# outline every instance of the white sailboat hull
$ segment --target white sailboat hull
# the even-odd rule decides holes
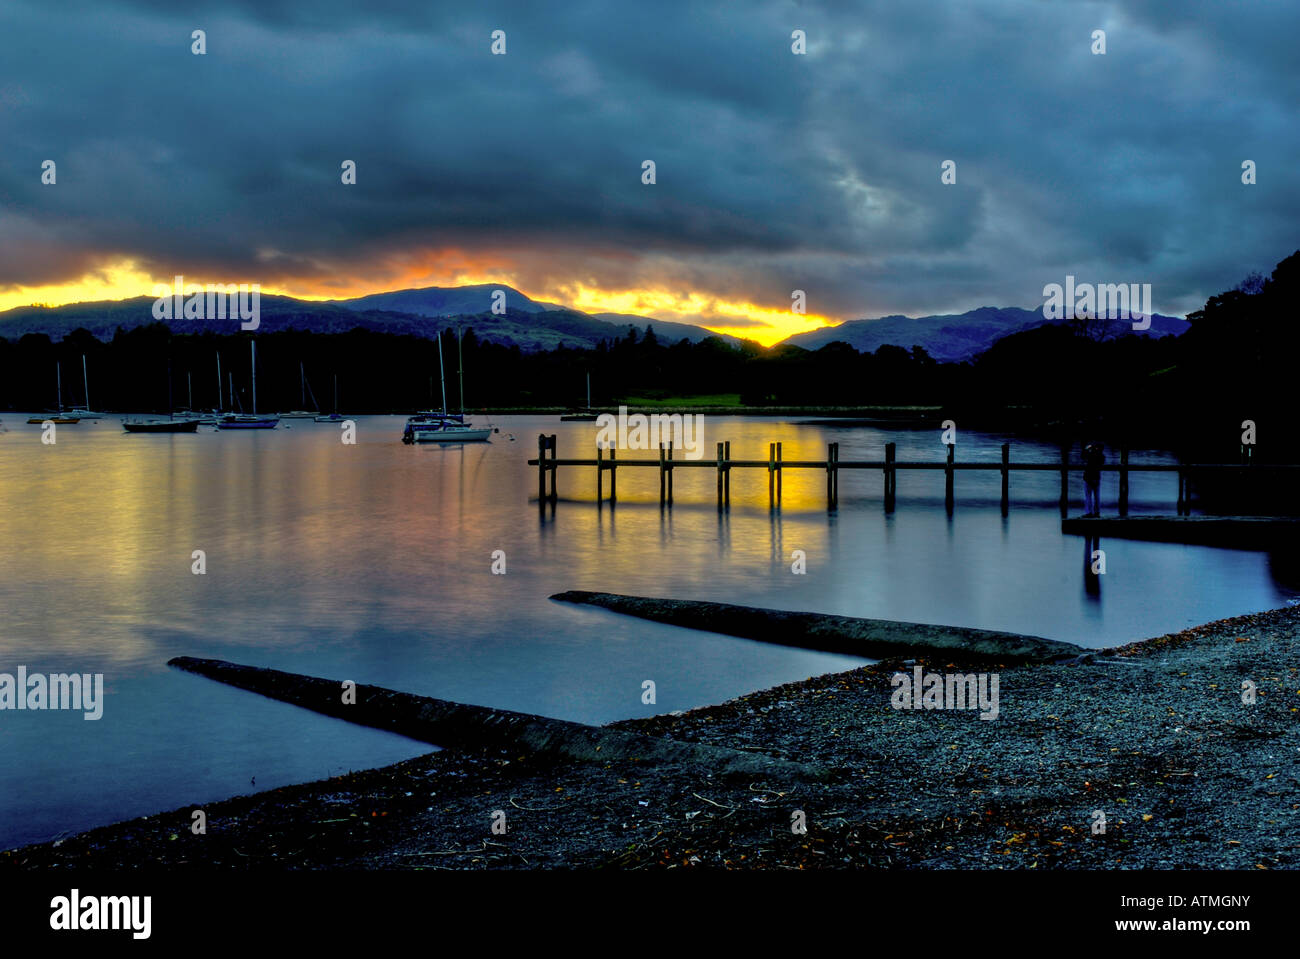
[[[492,428],[455,427],[422,429],[417,427],[411,430],[411,435],[414,442],[418,443],[435,442],[439,443],[458,442],[476,442],[488,440],[492,432]]]

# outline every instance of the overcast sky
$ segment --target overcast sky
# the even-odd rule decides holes
[[[302,296],[344,296],[400,287],[507,281],[535,298],[702,322],[765,338],[859,316],[956,312],[982,305],[1040,307],[1043,287],[1072,273],[1082,282],[1151,282],[1157,311],[1180,314],[1300,248],[1299,4],[1276,2],[858,2],[457,3],[105,0],[83,3],[7,0],[0,9],[0,305],[146,293],[149,279],[249,282]],[[793,289],[806,290],[808,317],[786,317]],[[41,163],[57,162],[57,184],[41,185]],[[341,183],[342,161],[357,162],[357,185]],[[1242,161],[1256,162],[1258,184],[1242,185]],[[506,55],[491,54],[492,31],[506,31]],[[193,30],[206,31],[206,55],[191,53]],[[806,31],[807,54],[791,52],[794,30]],[[657,183],[642,184],[642,161],[655,161]],[[941,183],[943,161],[956,162],[956,184]],[[1106,54],[1091,53],[1097,29],[1105,31]]]

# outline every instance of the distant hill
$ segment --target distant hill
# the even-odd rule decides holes
[[[861,352],[872,353],[882,345],[893,345],[908,349],[918,345],[939,362],[960,362],[972,359],[987,350],[1002,337],[1055,322],[1044,319],[1041,310],[982,307],[962,314],[935,315],[916,318],[894,315],[873,319],[860,319],[791,336],[782,343],[815,351],[832,342],[844,342]],[[1160,337],[1181,334],[1190,326],[1184,319],[1154,314],[1150,329],[1139,335]],[[1113,321],[1113,332],[1120,334],[1133,332],[1130,322]]]
[[[443,318],[473,316],[476,334],[501,342],[517,343],[523,350],[548,349],[562,344],[573,347],[591,346],[613,335],[624,336],[630,325],[642,333],[648,324],[660,340],[670,343],[684,339],[696,343],[710,336],[718,336],[732,344],[742,342],[736,338],[714,333],[699,326],[655,319],[638,315],[605,312],[590,314],[545,301],[534,301],[516,289],[504,284],[480,284],[453,288],[435,287],[388,292],[332,302],[349,309],[364,311],[391,311],[424,317]],[[505,292],[506,316],[492,314],[493,295],[498,290]],[[528,314],[526,323],[513,314]],[[620,327],[616,334],[611,334],[608,326]]]
[[[357,327],[382,332],[433,337],[440,328],[473,327],[479,337],[532,352],[560,347],[591,348],[603,340],[626,336],[628,327],[635,326],[640,335],[649,324],[662,342],[671,343],[685,338],[694,343],[716,334],[697,326],[613,313],[594,315],[544,302],[534,301],[511,287],[494,284],[461,287],[402,290],[337,301],[310,301],[281,296],[260,296],[260,330],[271,332],[290,328],[322,333],[342,333]],[[13,341],[28,333],[44,333],[57,341],[76,329],[85,328],[102,341],[110,339],[119,326],[127,330],[153,323],[154,297],[143,296],[124,300],[81,303],[55,307],[21,307],[0,313],[0,335]],[[238,320],[179,319],[167,322],[176,334],[237,332]],[[498,289],[506,292],[506,314],[491,314],[492,294]],[[740,342],[732,337],[722,337],[732,343]]]
[[[355,311],[381,310],[430,317],[443,317],[489,313],[493,305],[493,294],[499,290],[505,292],[505,308],[525,313],[535,313],[567,310],[563,305],[534,301],[512,287],[501,284],[481,284],[458,287],[432,287],[392,291],[343,300],[327,301]]]
[[[503,284],[401,290],[336,301],[310,301],[281,296],[260,296],[261,331],[294,329],[337,334],[356,328],[432,338],[440,328],[471,327],[484,339],[534,353],[559,347],[592,348],[603,340],[626,336],[630,326],[641,335],[648,324],[662,343],[697,342],[714,335],[733,345],[744,341],[689,324],[610,312],[591,314],[530,298]],[[887,344],[909,349],[917,344],[942,363],[972,360],[1005,336],[1049,324],[1038,310],[984,307],[961,314],[911,318],[901,315],[855,320],[791,336],[780,344],[815,350],[838,340],[868,354]],[[107,341],[119,326],[128,329],[153,323],[154,298],[144,296],[123,300],[72,304],[56,307],[21,307],[0,313],[0,335],[13,341],[27,333],[44,333],[57,340],[80,327]],[[169,325],[175,334],[237,331],[238,320],[170,320]],[[1186,320],[1155,314],[1148,336],[1179,335],[1188,327]],[[506,314],[490,313],[496,289],[505,291]],[[1130,323],[1116,322],[1116,333],[1132,332]]]
[[[605,312],[589,314],[595,318],[620,327],[635,326],[640,332],[649,324],[660,342],[673,343],[685,338],[695,343],[709,336],[714,336],[732,345],[737,345],[745,341],[734,336],[717,333],[689,324],[659,320],[637,315]]]

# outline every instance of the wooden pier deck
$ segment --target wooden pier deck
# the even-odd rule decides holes
[[[1089,537],[1102,537],[1240,548],[1263,548],[1300,543],[1300,518],[1263,516],[1137,516],[1133,517],[1077,517],[1062,520],[1062,532]]]
[[[769,507],[780,508],[783,472],[787,470],[816,470],[826,472],[827,508],[834,511],[838,505],[839,473],[843,470],[877,470],[882,473],[885,512],[895,510],[898,472],[910,470],[936,470],[945,472],[945,505],[950,512],[955,508],[954,478],[957,471],[997,471],[1001,473],[1001,509],[1006,515],[1010,504],[1010,473],[1022,471],[1057,472],[1060,478],[1059,508],[1063,519],[1068,515],[1070,473],[1085,471],[1084,464],[1070,461],[1068,448],[1062,448],[1060,462],[1016,463],[1010,461],[1010,444],[1001,444],[1001,462],[956,462],[954,445],[948,445],[946,461],[897,461],[895,443],[885,443],[883,460],[841,460],[838,442],[828,443],[825,460],[784,460],[781,442],[769,443],[767,459],[732,459],[730,441],[716,443],[716,457],[691,460],[675,458],[672,444],[660,444],[657,458],[619,458],[617,449],[596,448],[596,458],[559,458],[556,454],[556,435],[539,434],[537,455],[526,463],[538,469],[538,503],[557,501],[557,478],[560,467],[595,469],[597,486],[596,504],[606,501],[604,485],[607,472],[609,480],[608,502],[616,503],[618,470],[626,468],[658,469],[661,508],[673,505],[673,473],[679,469],[715,469],[718,510],[729,508],[731,471],[738,469],[765,469],[768,474]],[[1176,512],[1179,517],[1190,515],[1189,475],[1204,471],[1299,471],[1300,464],[1129,464],[1129,451],[1123,448],[1118,462],[1102,465],[1099,470],[1119,474],[1118,509],[1121,517],[1128,515],[1129,477],[1133,472],[1177,474]]]

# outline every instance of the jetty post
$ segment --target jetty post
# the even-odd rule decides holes
[[[1066,517],[1068,513],[1069,469],[1069,456],[1070,446],[1062,443],[1061,450],[1060,477],[1060,498],[1059,507],[1062,518]]]
[[[828,510],[833,510],[837,508],[838,461],[838,442],[830,442],[827,447],[826,473],[827,491],[827,502]]]
[[[776,447],[775,443],[769,443],[768,469],[769,481],[769,509],[775,508],[775,451]]]
[[[667,502],[670,507],[673,503],[673,483],[674,479],[673,460],[674,444],[670,441],[667,446]]]
[[[884,490],[884,508],[886,512],[894,512],[894,496],[896,488],[896,471],[894,465],[896,458],[896,443],[890,442],[885,445]]]
[[[776,445],[776,502],[779,508],[781,504],[782,494],[782,480],[783,476],[782,467],[782,442],[778,441]]]
[[[1128,512],[1129,488],[1129,449],[1125,446],[1121,448],[1119,472],[1119,492],[1118,509],[1120,516],[1127,516]]]
[[[664,445],[661,441],[659,445],[659,497],[661,509],[666,505],[666,458]]]
[[[550,489],[549,496],[551,503],[558,501],[558,493],[557,489],[558,479],[558,473],[556,435],[552,433],[548,438],[547,443],[549,454]]]
[[[730,441],[724,441],[724,457],[725,461],[724,474],[724,491],[725,505],[729,510],[730,504],[730,471],[731,473]]]
[[[717,507],[720,513],[723,509],[723,505],[724,447],[723,442],[719,441],[716,445],[716,481]]]
[[[557,499],[557,476],[558,468],[556,462],[556,436],[541,434],[538,440],[538,498],[539,504],[545,503],[548,498],[553,502]],[[550,474],[550,490],[548,495],[546,481],[548,470]]]
[[[538,470],[538,499],[539,503],[544,503],[546,491],[546,434],[539,434],[538,439],[538,454],[537,458]]]
[[[945,509],[950,514],[954,511],[954,477],[955,443],[947,444],[947,454],[945,468]]]
[[[1009,464],[1010,458],[1009,454],[1010,444],[1005,442],[1001,446],[1001,512],[1004,517],[1009,514]]]
[[[840,451],[840,445],[837,440],[835,443],[835,462],[836,464],[834,472],[834,494],[836,509],[838,506],[838,485],[839,473]]]

